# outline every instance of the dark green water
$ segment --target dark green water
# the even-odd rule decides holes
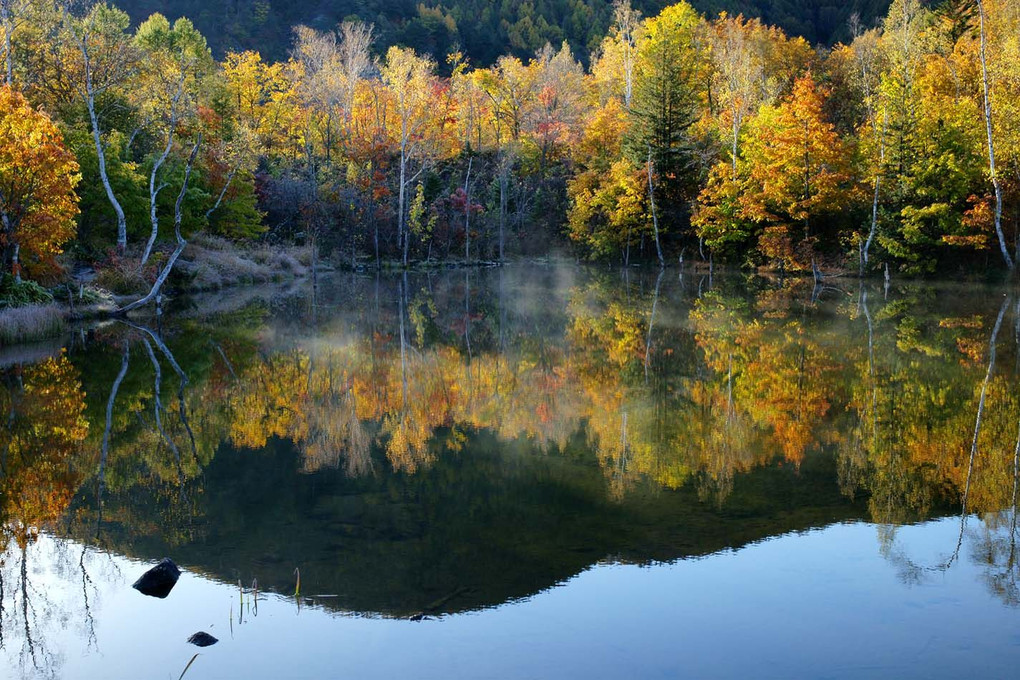
[[[404,276],[333,276],[320,285],[236,291],[179,304],[159,323],[112,323],[78,330],[60,344],[0,349],[2,575],[0,665],[6,677],[177,677],[198,651],[185,677],[971,677],[1012,677],[1020,656],[1015,512],[1020,448],[1020,296],[1010,290],[963,284],[895,284],[888,289],[846,280],[813,291],[811,284],[704,275],[519,265],[506,268]],[[148,599],[129,587],[139,574],[166,555],[185,572],[167,600]],[[201,651],[184,641],[200,629],[221,639]]]

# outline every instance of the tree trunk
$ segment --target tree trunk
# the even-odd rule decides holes
[[[470,229],[469,225],[470,217],[470,210],[469,183],[473,159],[469,157],[469,163],[466,174],[464,190],[465,194],[465,260],[469,262]]]
[[[225,183],[220,192],[214,205],[204,214],[207,221],[213,212],[217,210],[221,204],[230,185],[234,177],[240,168],[240,163],[231,170],[226,179]]]
[[[660,268],[665,268],[665,263],[664,258],[660,243],[658,223],[654,197],[653,172],[652,150],[650,145],[648,145],[648,158],[647,169],[649,193],[649,200],[653,221],[654,236],[658,259]]]
[[[108,198],[115,212],[117,219],[117,248],[122,254],[126,248],[126,219],[123,209],[112,188],[107,171],[105,149],[101,136],[101,132],[95,104],[95,92],[93,87],[91,59],[88,44],[88,38],[83,36],[80,40],[79,45],[85,65],[85,102],[89,116],[94,144],[96,149],[100,178]]]
[[[500,262],[503,260],[504,252],[504,238],[508,201],[509,166],[505,153],[500,162],[500,209],[498,229],[498,250]]]
[[[402,133],[400,156],[399,178],[398,201],[398,245],[401,245],[403,250],[403,266],[407,267],[408,247],[409,235],[405,233],[404,215],[405,203],[406,161],[407,133],[405,124]]]
[[[861,276],[863,276],[864,272],[868,265],[870,248],[877,230],[877,215],[880,193],[880,179],[885,156],[885,135],[888,116],[886,111],[883,117],[882,131],[879,138],[880,152],[879,167],[875,178],[874,187],[871,225],[868,237],[864,245],[862,252],[862,266]]]
[[[160,170],[170,155],[177,124],[177,107],[184,90],[184,77],[183,72],[178,84],[178,89],[171,102],[170,115],[166,144],[162,153],[156,160],[150,173],[149,191],[150,195],[150,212],[151,232],[142,255],[141,262],[142,267],[146,264],[158,235],[157,197],[166,184],[162,184],[157,187],[156,180]]]
[[[117,314],[124,314],[147,304],[158,296],[162,287],[187,244],[186,240],[181,236],[182,207],[190,177],[202,140],[200,135],[192,151],[186,166],[184,179],[175,206],[175,235],[177,242],[177,246],[164,266],[149,292],[143,297],[117,310]]]
[[[12,45],[13,19],[10,8],[12,0],[0,0],[0,22],[3,26],[4,34],[5,62],[5,82],[8,87],[13,87],[13,62]]]
[[[1014,270],[1014,263],[1008,251],[1001,225],[1002,207],[1002,193],[1000,180],[997,174],[993,134],[992,111],[986,53],[986,40],[984,4],[982,0],[978,0],[980,36],[980,58],[982,70],[983,98],[989,160],[989,171],[995,194],[995,209],[994,220],[996,232],[1003,257],[1009,270]]]

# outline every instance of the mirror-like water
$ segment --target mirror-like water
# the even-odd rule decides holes
[[[521,265],[498,269],[374,277],[336,276],[318,286],[238,291],[180,306],[160,325],[110,323],[78,331],[63,344],[0,349],[0,523],[0,671],[7,677],[185,677],[551,677],[1010,677],[1020,659],[1016,512],[1020,457],[1020,296],[1007,290],[946,283],[873,287],[846,280],[819,290],[807,283]],[[167,600],[149,599],[129,587],[139,575],[166,555],[185,572]],[[203,650],[186,643],[199,630],[221,640]]]

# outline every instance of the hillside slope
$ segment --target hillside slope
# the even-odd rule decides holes
[[[603,38],[611,19],[611,2],[604,0],[420,0],[309,0],[302,2],[270,0],[112,0],[137,22],[158,11],[172,19],[183,15],[191,18],[218,55],[229,50],[258,49],[266,58],[284,59],[290,44],[292,27],[301,23],[324,30],[347,18],[356,18],[376,24],[379,47],[400,43],[431,54],[440,61],[455,48],[461,49],[475,64],[486,65],[508,51],[522,56],[531,54],[548,42],[557,45],[566,40],[582,59]],[[831,43],[845,36],[848,18],[856,12],[867,26],[887,10],[890,0],[692,0],[697,9],[712,16],[723,10],[758,17],[812,43]],[[670,2],[663,0],[634,0],[634,5],[648,15],[656,14]]]

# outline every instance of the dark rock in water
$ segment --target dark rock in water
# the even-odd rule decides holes
[[[164,558],[155,566],[146,572],[133,584],[133,588],[146,595],[159,598],[166,598],[177,582],[181,572],[174,562],[168,558]]]
[[[188,642],[199,647],[207,647],[217,643],[218,639],[211,635],[203,631],[191,635],[188,639]]]

